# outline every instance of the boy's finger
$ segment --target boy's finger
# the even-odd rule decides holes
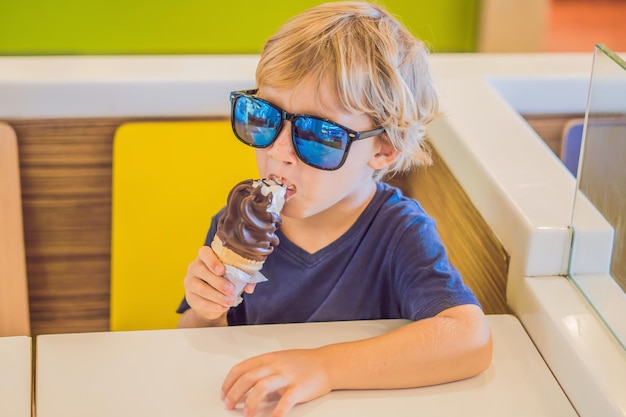
[[[216,275],[221,276],[224,274],[225,270],[223,263],[219,261],[218,257],[215,254],[212,249],[208,246],[202,246],[198,252],[198,256],[202,262],[206,265],[208,269]]]
[[[248,283],[250,284],[246,284],[245,288],[244,286],[244,291],[249,294],[251,294],[254,292],[256,285],[256,283]]]

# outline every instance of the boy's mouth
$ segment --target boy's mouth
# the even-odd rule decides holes
[[[295,185],[291,184],[282,177],[274,174],[270,174],[267,178],[286,188],[285,199],[286,200],[287,200],[296,193],[296,189]]]

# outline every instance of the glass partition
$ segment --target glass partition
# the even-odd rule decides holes
[[[577,190],[572,219],[573,238],[569,269],[569,275],[593,306],[622,345],[626,348],[626,145],[626,64],[623,59],[603,45],[596,45],[593,65],[577,175]]]

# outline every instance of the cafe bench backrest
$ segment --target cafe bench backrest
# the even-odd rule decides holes
[[[7,124],[0,121],[0,336],[25,336],[30,335],[30,322],[23,227],[22,214],[21,184],[18,157],[18,146],[15,131]]]
[[[175,311],[184,294],[183,279],[188,265],[196,256],[198,250],[203,243],[212,217],[226,202],[228,191],[241,180],[258,176],[252,148],[247,147],[234,139],[229,121],[207,121],[203,122],[167,122],[127,123],[118,129],[114,138],[113,167],[110,329],[118,330],[164,329],[176,327],[178,316]]]

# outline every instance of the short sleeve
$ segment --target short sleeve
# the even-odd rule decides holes
[[[396,280],[396,289],[403,317],[418,320],[434,316],[446,309],[463,304],[479,304],[471,289],[464,283],[459,272],[449,261],[447,253],[436,227],[435,221],[430,216],[424,215],[415,218],[408,224],[394,248],[392,264],[395,270],[393,274]]]

